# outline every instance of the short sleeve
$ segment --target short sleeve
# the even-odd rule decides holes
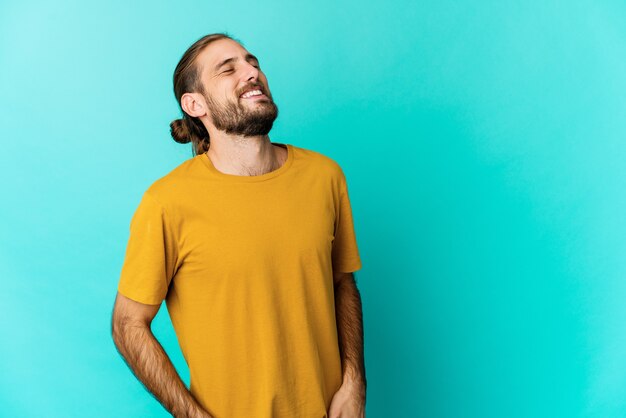
[[[143,196],[130,222],[130,232],[118,286],[118,291],[129,298],[145,304],[160,304],[166,296],[170,282],[173,276],[177,258],[177,243],[171,225],[164,208],[147,190]]]
[[[358,249],[355,230],[353,220],[351,205],[348,192],[346,180],[343,173],[341,171],[339,193],[339,202],[338,209],[335,220],[334,238],[332,248],[332,263],[334,272],[353,272],[361,269],[361,261]]]

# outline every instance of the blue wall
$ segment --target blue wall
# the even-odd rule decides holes
[[[17,1],[0,4],[0,99],[2,204],[0,208],[0,293],[2,342],[0,346],[0,416],[55,417],[169,416],[132,375],[116,351],[109,334],[110,315],[133,212],[144,190],[156,179],[191,156],[190,148],[171,141],[168,122],[181,116],[172,91],[172,71],[186,47],[206,33],[228,31],[260,58],[281,113],[269,138],[326,153],[341,164],[348,178],[363,269],[355,275],[363,297],[368,385],[367,417],[508,417],[621,417],[626,415],[626,193],[626,94],[626,3],[615,1],[584,1],[294,2],[87,2],[65,0],[54,2]],[[160,310],[153,328],[186,382],[189,377],[165,308]]]

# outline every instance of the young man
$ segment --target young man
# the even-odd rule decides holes
[[[175,417],[254,418],[364,418],[366,384],[364,363],[361,301],[352,272],[361,268],[345,175],[337,162],[319,153],[289,144],[271,143],[268,134],[279,112],[257,58],[227,34],[211,34],[200,39],[185,52],[174,73],[174,91],[184,117],[171,123],[171,134],[177,142],[191,142],[196,154],[147,188],[131,221],[129,237],[112,318],[112,333],[115,345],[138,379]],[[152,334],[150,324],[164,299],[190,373],[190,390],[186,388],[164,350]]]

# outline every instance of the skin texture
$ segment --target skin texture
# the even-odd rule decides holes
[[[118,292],[114,306],[111,327],[112,336],[117,349],[133,372],[151,394],[175,417],[211,418],[212,416],[201,407],[183,383],[167,355],[152,333],[151,328],[151,322],[161,305],[148,305],[131,300]]]
[[[328,413],[328,418],[365,418],[365,403],[366,385],[363,344],[362,308],[360,294],[355,281],[353,273],[334,273],[335,300],[337,324],[343,372],[343,382],[340,388],[333,397]]]
[[[181,98],[181,106],[186,113],[200,119],[206,127],[210,137],[210,145],[207,155],[217,170],[227,174],[251,176],[264,174],[279,168],[287,160],[287,151],[281,147],[272,145],[268,133],[279,111],[273,100],[266,77],[257,60],[248,56],[248,51],[238,43],[229,39],[221,39],[206,46],[197,59],[205,92],[185,93]],[[112,316],[111,331],[116,347],[135,375],[155,398],[175,417],[213,418],[210,412],[203,409],[183,383],[167,355],[152,333],[150,325],[160,306],[142,304],[117,293]],[[365,390],[361,304],[360,298],[352,273],[339,273],[334,275],[337,321],[343,372],[343,384],[333,397],[328,418],[364,418]],[[252,87],[260,89],[266,97],[254,99],[244,99],[239,96]],[[235,58],[229,64],[216,71],[215,66],[226,58]]]

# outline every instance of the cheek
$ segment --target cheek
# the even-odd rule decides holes
[[[223,90],[220,95],[220,102],[224,104],[227,103],[234,101],[232,100],[237,100],[238,98],[236,94],[236,89],[235,87],[231,87]]]

